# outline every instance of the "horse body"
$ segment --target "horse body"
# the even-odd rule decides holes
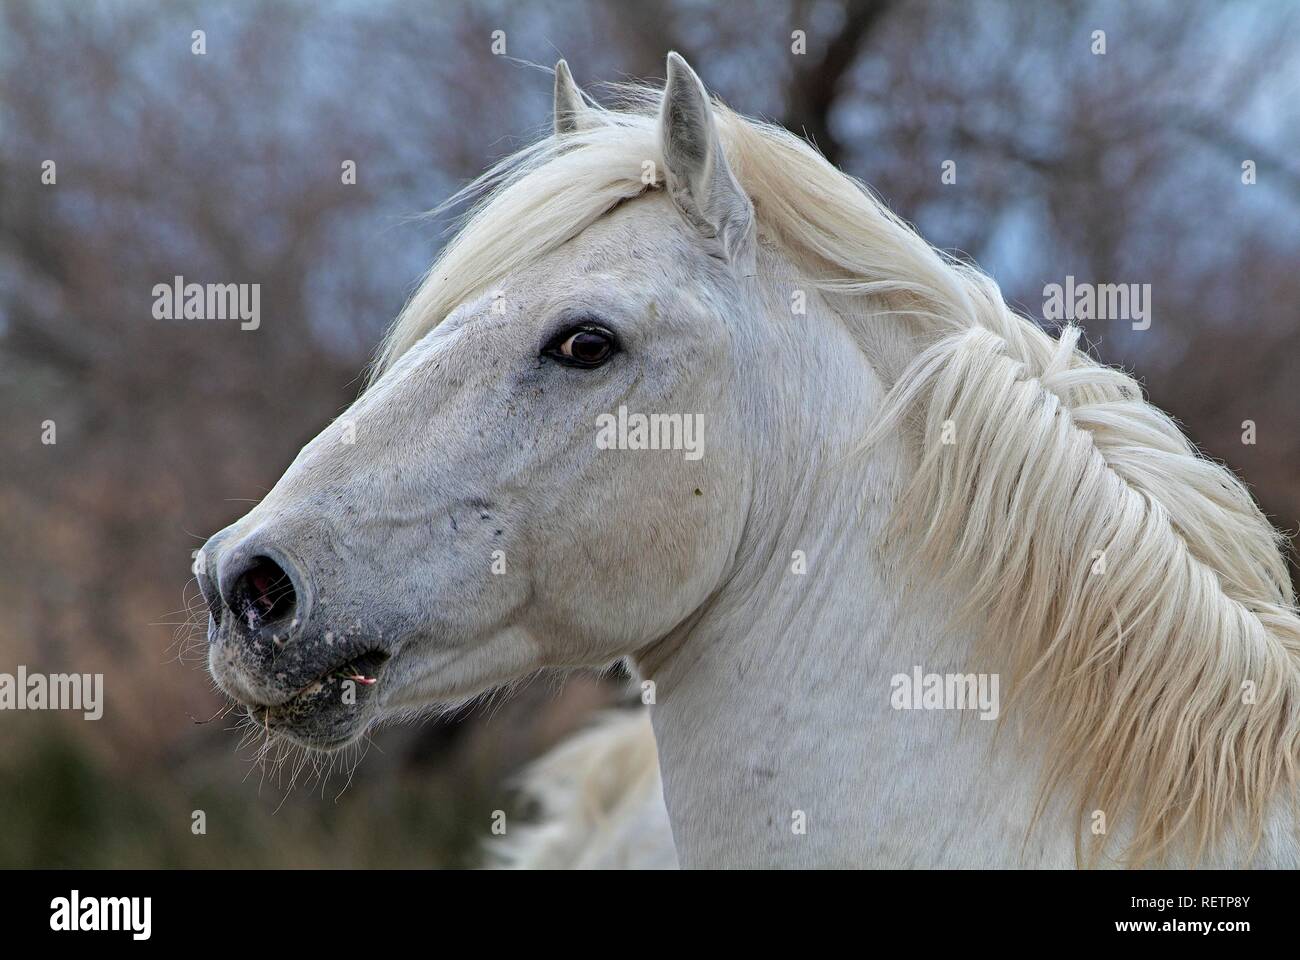
[[[585,820],[557,818],[519,858],[539,863],[717,866],[1053,866],[1115,862],[1296,864],[1289,795],[1300,728],[1300,623],[1274,534],[1232,476],[1201,458],[1127,378],[1078,352],[1072,329],[1056,340],[1007,310],[989,280],[941,256],[799,140],[713,107],[693,72],[674,55],[662,101],[617,114],[590,107],[558,68],[555,136],[487,174],[483,204],[434,267],[389,337],[374,380],[347,415],[309,444],[260,506],[207,544],[200,583],[212,609],[210,669],[266,728],[311,746],[337,748],[378,720],[458,702],[543,667],[601,665],[623,657],[654,694],[651,711],[666,817],[643,725],[584,740],[542,771],[554,797],[592,800],[612,813],[586,849],[572,837]],[[662,449],[601,449],[594,441],[598,418],[617,408],[702,418],[703,457]],[[890,682],[913,673],[999,676],[1008,697],[996,719],[966,709],[900,710]]]

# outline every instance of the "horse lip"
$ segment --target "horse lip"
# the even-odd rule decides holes
[[[251,685],[239,670],[217,675],[218,682],[225,693],[252,712],[292,708],[305,696],[313,693],[338,674],[342,680],[351,680],[359,685],[358,693],[377,685],[385,665],[392,659],[392,653],[378,648],[368,648],[343,660],[335,660],[330,666],[315,673],[312,678],[295,689],[272,696],[267,695],[270,691],[263,689],[259,697],[256,685]]]
[[[360,682],[365,686],[370,686],[378,682],[378,675],[391,659],[391,654],[378,648],[372,648],[352,657],[322,673],[316,678],[294,693],[290,700],[295,699],[309,689],[327,680],[335,674],[343,673],[345,678]]]
[[[275,704],[263,704],[249,705],[261,708],[289,707],[302,697],[328,681],[337,674],[342,674],[342,679],[359,683],[363,689],[378,683],[380,675],[384,667],[391,659],[391,654],[378,648],[372,648],[333,665],[293,692],[285,699]]]

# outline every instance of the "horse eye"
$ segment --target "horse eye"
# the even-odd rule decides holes
[[[617,341],[610,331],[598,326],[584,325],[563,331],[543,349],[544,354],[566,365],[588,368],[599,366],[604,363],[617,351]]]

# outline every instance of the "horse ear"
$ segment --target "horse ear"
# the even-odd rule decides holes
[[[554,98],[554,133],[558,136],[590,128],[595,125],[591,116],[591,111],[575,83],[565,60],[561,59],[557,63],[555,69]]]
[[[705,236],[719,240],[727,257],[734,260],[752,257],[753,207],[731,171],[719,141],[712,107],[707,92],[696,74],[679,54],[672,52],[667,57],[667,80],[660,112],[660,135],[668,193],[687,220]]]

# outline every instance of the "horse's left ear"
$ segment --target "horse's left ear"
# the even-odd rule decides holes
[[[554,72],[554,134],[558,136],[581,131],[595,125],[592,115],[592,108],[588,107],[574,80],[565,60],[561,59],[557,62]]]
[[[701,81],[682,57],[673,51],[667,57],[667,80],[660,112],[660,135],[668,193],[687,220],[706,237],[718,239],[727,258],[747,267],[753,256],[753,207],[728,166],[717,132],[712,105]]]

